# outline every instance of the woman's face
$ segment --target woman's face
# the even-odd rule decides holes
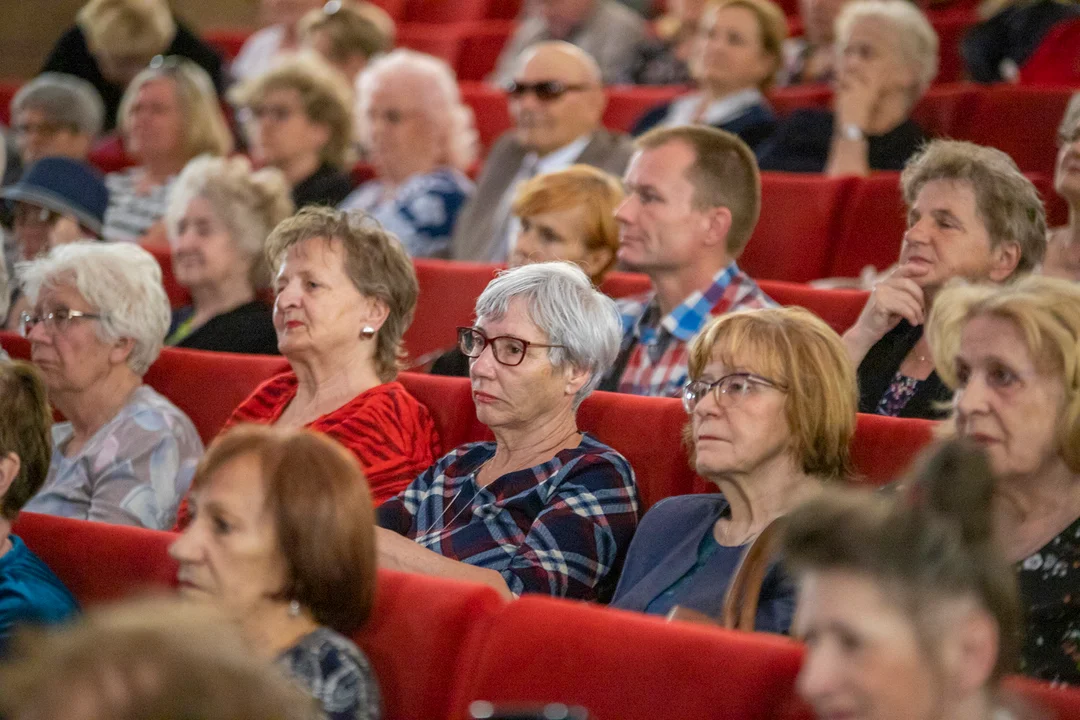
[[[425,86],[411,77],[390,75],[371,91],[366,116],[369,132],[371,159],[379,176],[400,182],[413,174],[428,173],[446,160],[447,137],[440,133],[424,108]]]
[[[881,96],[897,92],[909,93],[913,101],[917,79],[916,72],[902,50],[897,25],[876,17],[864,17],[854,22],[850,29],[846,44],[839,48],[839,62],[837,70],[837,86],[844,88],[855,79],[867,79],[881,84],[878,89]]]
[[[312,122],[305,110],[299,91],[293,88],[271,89],[249,108],[251,117],[247,124],[253,156],[266,165],[279,168],[285,168],[294,163],[318,157],[329,141],[330,133],[325,125]]]
[[[194,287],[220,287],[237,277],[248,277],[253,259],[247,258],[240,253],[229,232],[209,200],[199,195],[192,197],[178,221],[175,235],[169,236],[174,273],[179,284],[190,289]]]
[[[873,580],[863,574],[840,570],[807,571],[800,582],[798,607],[793,624],[793,634],[806,643],[806,653],[797,683],[799,693],[811,704],[819,720],[931,720],[942,711],[938,689],[940,684],[932,669],[936,664],[923,648],[913,621]]]
[[[764,48],[761,26],[755,14],[746,7],[730,6],[706,14],[699,30],[698,42],[691,64],[698,81],[706,85],[713,85],[727,93],[758,87],[775,70],[775,60]]]
[[[150,158],[184,158],[185,120],[178,95],[175,81],[167,77],[157,77],[142,84],[130,107],[127,128],[127,151],[140,160]]]
[[[981,315],[973,318],[963,327],[955,371],[959,381],[953,400],[957,432],[985,447],[994,474],[1001,478],[1024,477],[1039,473],[1060,459],[1057,431],[1063,420],[1065,401],[1064,382],[1059,373],[1039,368],[1021,331],[1012,321],[988,315]]]
[[[82,317],[71,317],[65,321],[39,322],[27,333],[31,344],[31,358],[41,373],[50,395],[63,394],[76,394],[86,391],[107,377],[115,366],[126,361],[127,353],[121,350],[118,344],[109,344],[98,338],[99,320]],[[71,310],[94,315],[100,314],[73,286],[60,283],[42,285],[36,304],[29,314],[42,318],[51,313],[65,314]]]
[[[47,113],[40,108],[27,107],[15,113],[12,127],[23,166],[27,167],[43,157],[67,157],[79,160],[85,160],[93,139],[86,134],[79,132],[72,127],[58,123]]]
[[[900,263],[910,265],[920,272],[911,277],[920,287],[936,290],[956,276],[977,281],[1003,282],[1011,275],[1017,263],[1004,257],[1008,250],[1016,248],[1003,243],[993,250],[989,232],[978,211],[974,189],[966,181],[934,180],[924,184],[908,212],[908,227],[901,250]]]
[[[267,507],[260,462],[255,454],[247,453],[233,458],[219,467],[190,497],[192,521],[184,532],[169,548],[170,555],[179,563],[178,577],[181,595],[186,598],[216,604],[238,621],[243,621],[268,605],[278,602],[270,599],[283,587],[286,575],[286,564],[279,547],[276,525]]]
[[[560,412],[571,412],[574,393],[586,382],[588,376],[561,368],[555,368],[550,362],[547,348],[528,347],[521,363],[515,366],[508,366],[496,361],[491,345],[486,345],[479,357],[470,360],[470,376],[477,418],[490,428],[526,429],[534,425],[539,419],[556,415]],[[514,299],[509,304],[506,314],[498,319],[480,318],[476,326],[489,338],[512,336],[528,342],[546,344],[551,342],[542,330],[533,323],[522,300]]]
[[[273,316],[280,351],[286,356],[309,353],[327,356],[339,351],[351,352],[359,342],[362,329],[369,321],[373,301],[360,293],[347,274],[345,266],[345,248],[338,239],[311,238],[290,247],[277,273],[274,286],[276,295]]]
[[[730,392],[719,396],[715,388],[699,401],[691,417],[697,472],[707,478],[734,473],[749,473],[790,453],[792,439],[785,412],[786,396],[781,390],[758,383],[745,383],[745,393]],[[733,373],[756,373],[753,364],[736,357],[736,364],[728,366],[715,356],[703,369],[699,380],[711,383]]]
[[[1055,172],[1055,192],[1073,206],[1080,205],[1080,121],[1074,123],[1070,131],[1064,134],[1060,139],[1060,146],[1057,156]]]
[[[583,204],[568,208],[537,213],[519,218],[520,228],[510,260],[510,266],[515,267],[536,262],[565,261],[577,264],[592,278],[609,265],[614,255],[613,251],[606,248],[589,250],[584,239],[588,236],[587,220],[588,210]]]

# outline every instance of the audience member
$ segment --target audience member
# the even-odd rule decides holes
[[[683,404],[691,418],[687,431],[696,472],[719,487],[718,494],[675,496],[661,501],[646,514],[633,540],[612,606],[655,614],[667,614],[678,606],[721,620],[726,593],[751,546],[778,531],[770,526],[806,499],[820,492],[825,482],[845,480],[851,473],[849,446],[855,431],[857,396],[855,375],[839,336],[822,321],[803,308],[778,308],[737,313],[713,319],[689,346],[690,381],[683,392]],[[758,594],[755,630],[788,633],[795,604],[795,589],[775,559],[766,556],[767,568]]]
[[[1080,18],[1080,6],[1073,2],[1063,2],[1055,0],[984,0],[977,8],[982,21],[968,29],[961,41],[960,48],[967,77],[978,83],[1015,82],[1018,78],[1018,71],[1037,49],[1049,31],[1059,23]]]
[[[226,155],[233,150],[233,139],[216,95],[205,72],[192,62],[175,56],[156,59],[131,82],[120,105],[118,122],[125,138],[126,150],[138,163],[135,167],[106,175],[109,202],[103,234],[105,240],[135,242],[147,235],[152,228],[161,229],[159,224],[166,210],[169,191],[176,176],[190,160],[201,154]]]
[[[25,633],[18,644],[18,654],[0,669],[0,713],[8,720],[221,720],[260,718],[279,720],[319,720],[325,717],[307,696],[261,658],[253,655],[237,629],[219,614],[180,600],[141,600],[92,610],[82,621],[51,633]]]
[[[175,405],[141,381],[160,351],[170,314],[158,264],[148,252],[136,246],[79,242],[56,247],[42,258],[18,265],[19,276],[33,311],[22,315],[22,334],[30,340],[33,363],[40,369],[52,404],[67,420],[52,427],[53,454],[45,485],[25,509],[55,515],[159,529],[170,528],[204,447],[192,422]]]
[[[627,137],[604,130],[601,123],[605,100],[598,67],[590,55],[567,42],[540,43],[524,52],[509,90],[509,108],[516,128],[499,138],[487,156],[475,195],[465,207],[455,227],[451,250],[455,259],[488,262],[505,262],[512,250],[512,240],[517,235],[510,208],[518,185],[536,175],[564,169],[574,164],[588,164],[614,174],[622,173],[633,149]]]
[[[317,52],[355,87],[362,72],[373,58],[392,49],[395,32],[394,23],[381,8],[369,3],[355,3],[348,0],[330,0],[321,8],[309,11],[300,21],[298,35],[301,46]]]
[[[13,629],[22,623],[55,623],[66,619],[78,610],[77,602],[64,585],[12,530],[12,525],[27,502],[42,486],[48,473],[51,448],[50,433],[52,415],[41,378],[31,364],[19,361],[2,361],[0,365],[0,463],[0,651],[4,648]]]
[[[104,108],[100,95],[88,81],[71,75],[48,72],[40,75],[22,86],[11,101],[10,112],[15,139],[22,165],[26,167],[45,157],[56,156],[85,161],[96,138],[101,134],[104,120]]]
[[[781,45],[787,33],[786,20],[782,10],[769,0],[727,0],[704,13],[698,32],[699,36],[691,60],[691,69],[699,90],[652,109],[640,117],[632,131],[635,136],[655,127],[701,124],[732,132],[753,148],[771,136],[776,128],[776,116],[762,93],[770,88],[780,62]]]
[[[776,82],[779,86],[831,83],[835,80],[837,55],[834,31],[837,18],[844,7],[851,0],[799,0],[798,6],[803,34],[789,39],[784,43],[782,66]]]
[[[117,124],[122,97],[130,83],[157,55],[187,57],[207,73],[218,93],[224,89],[224,76],[220,56],[173,16],[166,0],[89,0],[78,12],[75,25],[64,33],[53,48],[41,71],[69,74],[87,80],[97,90],[105,105],[104,128],[109,131]]]
[[[1080,629],[1080,617],[1075,608],[1080,550],[1080,315],[1080,286],[1063,280],[1035,276],[1005,287],[961,285],[944,289],[933,309],[927,333],[945,384],[955,391],[951,424],[957,434],[985,448],[994,477],[994,526],[1000,545],[1017,574],[1026,620],[1022,653],[1022,672],[1055,683],[1080,684],[1080,675],[1075,658],[1075,638]]]
[[[861,412],[913,418],[940,418],[952,393],[942,382],[923,328],[939,290],[954,277],[1002,284],[1037,267],[1046,249],[1044,210],[1036,189],[1004,152],[963,142],[937,140],[927,145],[907,166],[901,176],[901,185],[908,210],[908,228],[901,248],[899,265],[875,286],[855,325],[843,335],[850,357],[858,367]]]
[[[1059,149],[1055,171],[1054,190],[1069,204],[1069,219],[1067,225],[1049,231],[1046,256],[1041,268],[1041,274],[1080,281],[1080,92],[1070,100],[1058,132]]]
[[[377,505],[394,496],[434,461],[440,445],[429,411],[395,381],[403,354],[401,338],[412,319],[418,293],[415,269],[397,240],[365,215],[322,208],[308,208],[280,223],[267,240],[267,254],[272,266],[275,292],[274,321],[280,352],[288,359],[293,370],[266,381],[236,409],[225,428],[245,421],[288,428],[305,427],[325,433],[352,451],[361,463]]]
[[[618,231],[613,212],[625,196],[619,180],[598,169],[585,165],[574,165],[567,169],[537,176],[521,185],[512,207],[519,229],[509,267],[516,267],[535,262],[568,261],[580,266],[598,288],[605,274],[614,266],[618,245]],[[432,374],[465,377],[469,375],[469,358],[456,346],[438,358],[431,367]]]
[[[806,642],[806,654],[796,685],[821,719],[852,715],[919,719],[1032,717],[1005,709],[998,694],[1000,679],[1015,668],[1021,621],[1015,582],[993,542],[992,487],[984,456],[976,450],[948,444],[935,453],[916,479],[911,497],[891,498],[855,490],[820,497],[791,513],[782,549],[799,582],[799,604],[793,631]]]
[[[290,186],[294,205],[299,208],[314,204],[336,206],[351,192],[351,178],[343,171],[349,166],[353,131],[352,91],[342,76],[312,52],[285,58],[270,69],[233,88],[231,98],[240,106],[253,157],[257,162],[282,170]]]
[[[621,84],[654,85],[691,85],[693,81],[689,66],[690,58],[696,44],[698,25],[707,6],[713,5],[712,0],[667,0],[665,14],[652,23],[652,32],[637,46],[630,65],[622,68],[616,83]]]
[[[465,444],[445,455],[397,496],[378,509],[378,550],[382,567],[486,583],[507,596],[531,592],[578,599],[608,599],[637,523],[637,491],[631,466],[618,452],[577,429],[576,411],[618,351],[618,316],[611,300],[594,289],[582,270],[568,263],[541,263],[504,271],[489,284],[476,303],[476,326],[458,329],[460,349],[472,359],[469,371],[478,420],[492,430],[496,441]]]
[[[491,78],[492,82],[505,85],[515,82],[524,54],[534,45],[551,41],[562,41],[575,45],[595,60],[604,84],[616,82],[623,71],[632,65],[637,47],[646,36],[646,27],[642,16],[612,0],[547,0],[531,4],[529,10],[503,49]]]
[[[619,300],[623,337],[618,357],[600,388],[643,395],[679,397],[688,378],[688,343],[713,317],[737,310],[769,307],[775,304],[735,263],[748,242],[759,217],[761,202],[761,179],[751,150],[733,134],[710,128],[688,126],[653,130],[638,139],[636,152],[624,177],[627,196],[615,214],[620,227],[619,261],[628,268],[649,275],[654,289],[642,295]]]
[[[371,497],[364,475],[354,457],[336,442],[310,431],[281,431],[259,426],[245,426],[231,430],[213,442],[196,473],[191,492],[192,522],[169,550],[179,564],[178,576],[182,597],[215,605],[243,630],[257,656],[272,659],[314,697],[328,720],[377,720],[381,715],[379,688],[369,661],[347,636],[366,622],[374,602],[376,579],[375,525]]]
[[[831,176],[866,175],[873,170],[899,170],[926,140],[923,132],[910,117],[914,107],[936,76],[938,67],[938,37],[924,14],[908,0],[859,0],[845,6],[836,22],[838,68],[832,111],[817,109],[796,110],[780,125],[774,138],[759,148],[759,163],[762,170],[801,172],[824,172]]]
[[[165,344],[196,349],[229,352],[277,354],[277,340],[269,304],[256,296],[270,285],[264,254],[264,244],[271,231],[294,210],[283,175],[270,167],[253,173],[249,160],[239,157],[227,159],[202,156],[189,163],[173,185],[165,218],[175,279],[191,293],[191,304],[174,311]]]
[[[351,193],[341,204],[341,208],[367,211],[398,238],[412,257],[447,256],[455,221],[475,187],[464,174],[476,159],[478,142],[471,109],[462,103],[454,73],[443,60],[401,48],[371,63],[359,82],[358,109],[362,143],[376,172],[376,177]]]

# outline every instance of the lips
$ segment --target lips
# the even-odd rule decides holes
[[[474,402],[481,404],[490,404],[499,400],[498,398],[490,394],[475,390],[473,392]]]

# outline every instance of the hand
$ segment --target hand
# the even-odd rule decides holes
[[[907,264],[898,267],[875,285],[867,302],[853,327],[844,334],[844,339],[853,361],[858,364],[873,345],[898,325],[901,320],[906,320],[913,325],[920,325],[925,321],[926,307],[924,291],[915,280],[927,274],[927,269]]]
[[[834,95],[834,109],[836,117],[836,128],[839,129],[853,124],[868,135],[874,114],[882,96],[883,80],[880,73],[869,67],[863,67],[856,69],[851,69],[844,73]]]

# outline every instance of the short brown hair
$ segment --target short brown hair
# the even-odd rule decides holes
[[[353,90],[338,71],[313,53],[300,53],[281,60],[267,71],[236,86],[230,91],[230,99],[239,106],[250,107],[271,92],[279,90],[294,90],[299,94],[303,112],[312,123],[325,126],[329,132],[329,138],[320,155],[321,160],[340,169],[348,166],[352,159],[353,107]]]
[[[383,301],[388,309],[387,319],[378,331],[375,358],[376,369],[381,380],[388,382],[394,379],[407,356],[401,339],[412,321],[419,292],[418,282],[412,262],[398,239],[365,213],[313,206],[305,208],[276,227],[266,241],[267,256],[272,272],[276,273],[285,254],[291,247],[309,239],[320,238],[329,243],[336,238],[344,247],[346,272],[360,294]]]
[[[783,10],[771,0],[726,0],[715,5],[705,11],[711,15],[723,9],[734,7],[747,9],[754,16],[760,32],[763,51],[773,58],[772,69],[758,86],[763,91],[768,90],[773,84],[783,61],[783,46],[788,34],[787,18]]]
[[[973,596],[998,622],[999,652],[991,679],[993,683],[1016,668],[1019,655],[1022,617],[1014,573],[995,546],[991,515],[993,484],[988,461],[983,451],[954,442],[925,452],[903,495],[889,498],[863,490],[832,490],[800,507],[788,516],[783,547],[784,558],[797,572],[839,570],[857,572],[885,585],[885,593],[910,615],[924,646],[933,647],[932,630],[925,627],[927,604],[937,598]]]
[[[299,27],[299,36],[306,41],[313,32],[326,31],[330,44],[330,58],[335,62],[343,62],[355,55],[360,54],[369,59],[376,54],[388,51],[392,44],[392,40],[374,20],[357,6],[347,1],[328,4],[322,8],[309,11],[301,20]]]
[[[691,342],[688,361],[690,381],[699,379],[706,365],[718,356],[726,366],[733,366],[737,357],[754,372],[777,382],[786,389],[785,414],[793,440],[793,454],[805,473],[836,480],[851,477],[850,444],[855,432],[858,397],[855,372],[839,336],[825,322],[800,306],[754,310],[726,314],[711,320]]]
[[[920,191],[927,183],[938,180],[967,183],[974,191],[977,213],[985,224],[993,249],[1004,243],[1014,243],[1020,248],[1020,257],[1013,276],[1031,271],[1042,262],[1046,249],[1046,221],[1044,207],[1037,189],[1020,171],[1012,158],[1000,150],[962,141],[932,140],[908,161],[901,175],[901,185],[905,201],[909,208],[913,205]]]
[[[215,439],[198,465],[192,484],[193,491],[203,487],[220,467],[235,458],[251,454],[258,459],[265,484],[266,507],[275,519],[279,549],[285,561],[287,577],[278,599],[295,600],[310,611],[316,621],[346,635],[362,625],[369,615],[374,601],[376,578],[374,511],[368,484],[355,455],[325,435],[305,430],[282,430],[262,425],[240,425]]]
[[[726,243],[727,251],[733,258],[741,254],[751,236],[759,218],[761,206],[761,179],[755,156],[748,146],[734,134],[714,128],[698,126],[678,126],[653,129],[637,139],[634,145],[641,150],[652,150],[674,142],[684,143],[695,152],[695,160],[687,171],[686,178],[695,187],[691,199],[694,209],[701,211],[722,207],[731,211],[732,221]]]
[[[49,472],[52,448],[51,436],[52,414],[48,404],[45,387],[36,368],[26,361],[0,362],[0,430],[0,455],[13,453],[21,459],[19,472],[6,493],[0,500],[0,516],[13,521],[23,506],[40,490]]]
[[[606,172],[588,165],[577,164],[563,170],[543,174],[530,179],[519,187],[512,206],[512,213],[519,218],[526,218],[539,214],[567,210],[581,206],[586,212],[586,235],[583,239],[586,249],[609,249],[612,253],[610,262],[598,272],[598,277],[592,279],[595,284],[614,265],[619,245],[618,225],[614,218],[615,210],[624,198],[624,191],[619,180]]]
[[[122,52],[149,57],[166,51],[176,34],[177,26],[166,0],[91,0],[78,11],[76,22],[83,32],[89,49],[96,53]]]

